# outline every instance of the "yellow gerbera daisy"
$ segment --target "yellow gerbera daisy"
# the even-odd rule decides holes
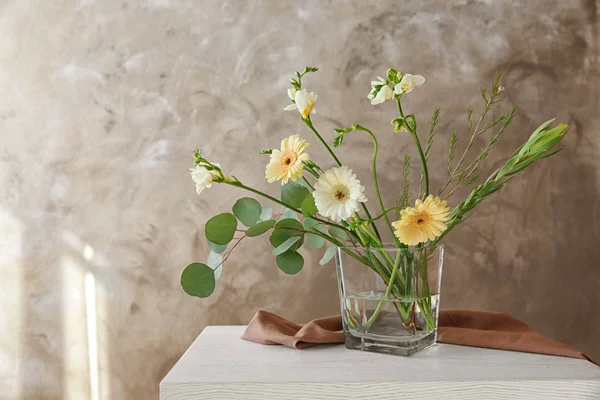
[[[450,210],[446,207],[447,201],[441,201],[439,197],[434,197],[430,195],[423,201],[417,198],[414,208],[408,207],[401,211],[401,220],[392,223],[395,229],[394,233],[402,243],[410,246],[436,239],[446,228],[446,223],[449,218]]]
[[[309,161],[309,155],[304,151],[310,144],[298,135],[293,135],[282,140],[281,145],[281,150],[274,149],[270,157],[270,161],[266,168],[265,176],[270,183],[278,180],[282,180],[282,185],[286,183],[290,180],[294,181],[303,175],[303,161]]]

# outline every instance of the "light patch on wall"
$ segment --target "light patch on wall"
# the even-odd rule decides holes
[[[65,372],[64,392],[72,399],[87,398],[91,400],[109,399],[110,391],[110,381],[108,349],[101,347],[100,343],[107,343],[107,334],[104,329],[99,329],[99,321],[106,321],[105,292],[102,286],[97,281],[94,273],[103,262],[92,246],[84,241],[75,233],[68,231],[63,231],[60,236],[72,253],[62,257],[61,263],[63,276],[63,284],[65,288],[63,298],[63,323],[64,341],[63,368]]]
[[[94,274],[86,271],[85,278],[85,292],[87,333],[88,355],[89,372],[90,400],[99,400],[99,384],[98,361],[97,321],[96,304],[96,286]],[[90,248],[93,255],[93,249]]]
[[[70,81],[76,82],[82,80],[94,80],[102,84],[106,83],[106,81],[102,74],[98,72],[91,69],[87,68],[80,67],[73,64],[66,64],[57,70],[56,76],[68,79]]]
[[[22,243],[25,225],[9,211],[0,207],[0,302],[3,306],[0,315],[0,373],[3,394],[8,398],[21,398],[21,377],[19,376],[22,333]]]
[[[149,7],[154,8],[170,8],[171,6],[170,0],[147,0],[147,3]]]

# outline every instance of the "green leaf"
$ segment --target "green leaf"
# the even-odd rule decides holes
[[[272,218],[272,207],[268,206],[262,206],[262,210],[260,215],[259,218],[262,221],[266,221]]]
[[[215,286],[215,278],[214,271],[207,265],[200,263],[192,263],[185,268],[181,276],[181,284],[185,292],[190,295],[204,298],[209,296],[213,293]]]
[[[273,247],[278,247],[291,237],[303,236],[303,227],[301,223],[297,220],[288,218],[277,222],[274,226],[274,229],[269,238],[269,240]],[[292,249],[295,250],[301,246],[302,242],[298,242]]]
[[[215,279],[217,280],[221,277],[223,270],[223,257],[221,254],[211,251],[208,256],[206,264],[214,271]]]
[[[288,209],[286,209],[279,219],[279,220],[288,219],[294,219],[298,220],[299,219],[297,213],[292,210]]]
[[[263,221],[256,224],[252,226],[245,231],[246,236],[251,237],[255,237],[263,234],[273,227],[276,221],[272,220],[266,220],[268,221]]]
[[[281,186],[281,200],[285,203],[295,208],[300,208],[305,198],[310,194],[309,190],[305,187],[299,184],[289,182],[286,184]]]
[[[344,230],[340,228],[333,226],[329,228],[329,234],[342,241],[346,241],[350,239],[347,232]]]
[[[315,234],[307,233],[306,238],[307,242],[312,246],[316,248],[322,248],[325,244],[326,240],[320,236]],[[310,218],[307,218],[304,223],[305,230],[309,231],[313,230],[324,233],[325,229],[316,221]]]
[[[398,73],[399,72],[392,68],[391,68],[387,70],[387,79],[394,83],[399,83]]]
[[[316,248],[321,248],[325,245],[326,241],[324,238],[315,234],[307,234],[306,237],[307,242],[312,246]]]
[[[325,232],[325,228],[321,225],[315,220],[311,218],[307,218],[304,222],[305,231],[306,230],[312,230],[310,229],[316,230],[320,232]]]
[[[397,212],[397,218],[400,219],[400,214],[401,210],[405,208],[408,204],[410,189],[409,172],[410,174],[410,165],[411,161],[410,156],[405,154],[403,162],[402,179],[402,194],[397,204],[398,209]]]
[[[283,253],[289,249],[302,238],[301,236],[297,236],[295,237],[291,237],[284,242],[279,246],[271,251],[273,255],[278,255]]]
[[[227,244],[221,245],[216,244],[212,242],[209,240],[207,240],[207,242],[211,250],[212,251],[216,253],[221,253],[226,250],[227,246],[228,246]]]
[[[338,148],[342,143],[344,138],[344,134],[342,133],[335,138],[334,137],[333,146],[334,148]]]
[[[318,211],[318,210],[315,203],[314,197],[310,193],[309,196],[305,198],[301,205],[302,214],[306,217],[311,217],[315,215]]]
[[[330,261],[333,257],[334,256],[336,251],[336,247],[328,247],[325,252],[322,258],[319,263],[320,265],[324,265]]]
[[[291,275],[298,273],[302,269],[304,262],[303,256],[295,251],[290,250],[278,255],[276,259],[277,266],[285,273]]]
[[[218,245],[225,245],[233,239],[237,226],[237,221],[234,215],[230,213],[222,213],[210,219],[205,226],[205,233],[207,240]]]
[[[255,199],[247,197],[237,200],[233,207],[233,213],[245,226],[249,227],[255,224],[259,218],[262,212],[262,205]]]

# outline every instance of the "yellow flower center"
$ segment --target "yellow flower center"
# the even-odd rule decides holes
[[[282,161],[284,165],[288,166],[295,163],[297,159],[297,157],[295,153],[293,152],[288,152],[283,154]]]
[[[423,225],[429,222],[431,218],[430,214],[426,211],[422,211],[417,213],[413,216],[411,223],[418,225],[418,226]]]
[[[342,202],[348,198],[350,194],[349,192],[349,188],[347,186],[343,185],[337,185],[334,189],[333,191],[334,197],[337,201]]]

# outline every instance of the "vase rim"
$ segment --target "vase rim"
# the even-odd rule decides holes
[[[401,250],[415,250],[420,248],[413,246],[409,246],[405,248],[400,248],[394,243],[384,243],[383,246],[366,246],[368,247],[362,246],[336,246],[336,248],[345,249],[369,249],[377,251],[384,250],[388,251]],[[434,245],[428,245],[424,247],[436,249],[443,249],[445,244],[436,244]]]

